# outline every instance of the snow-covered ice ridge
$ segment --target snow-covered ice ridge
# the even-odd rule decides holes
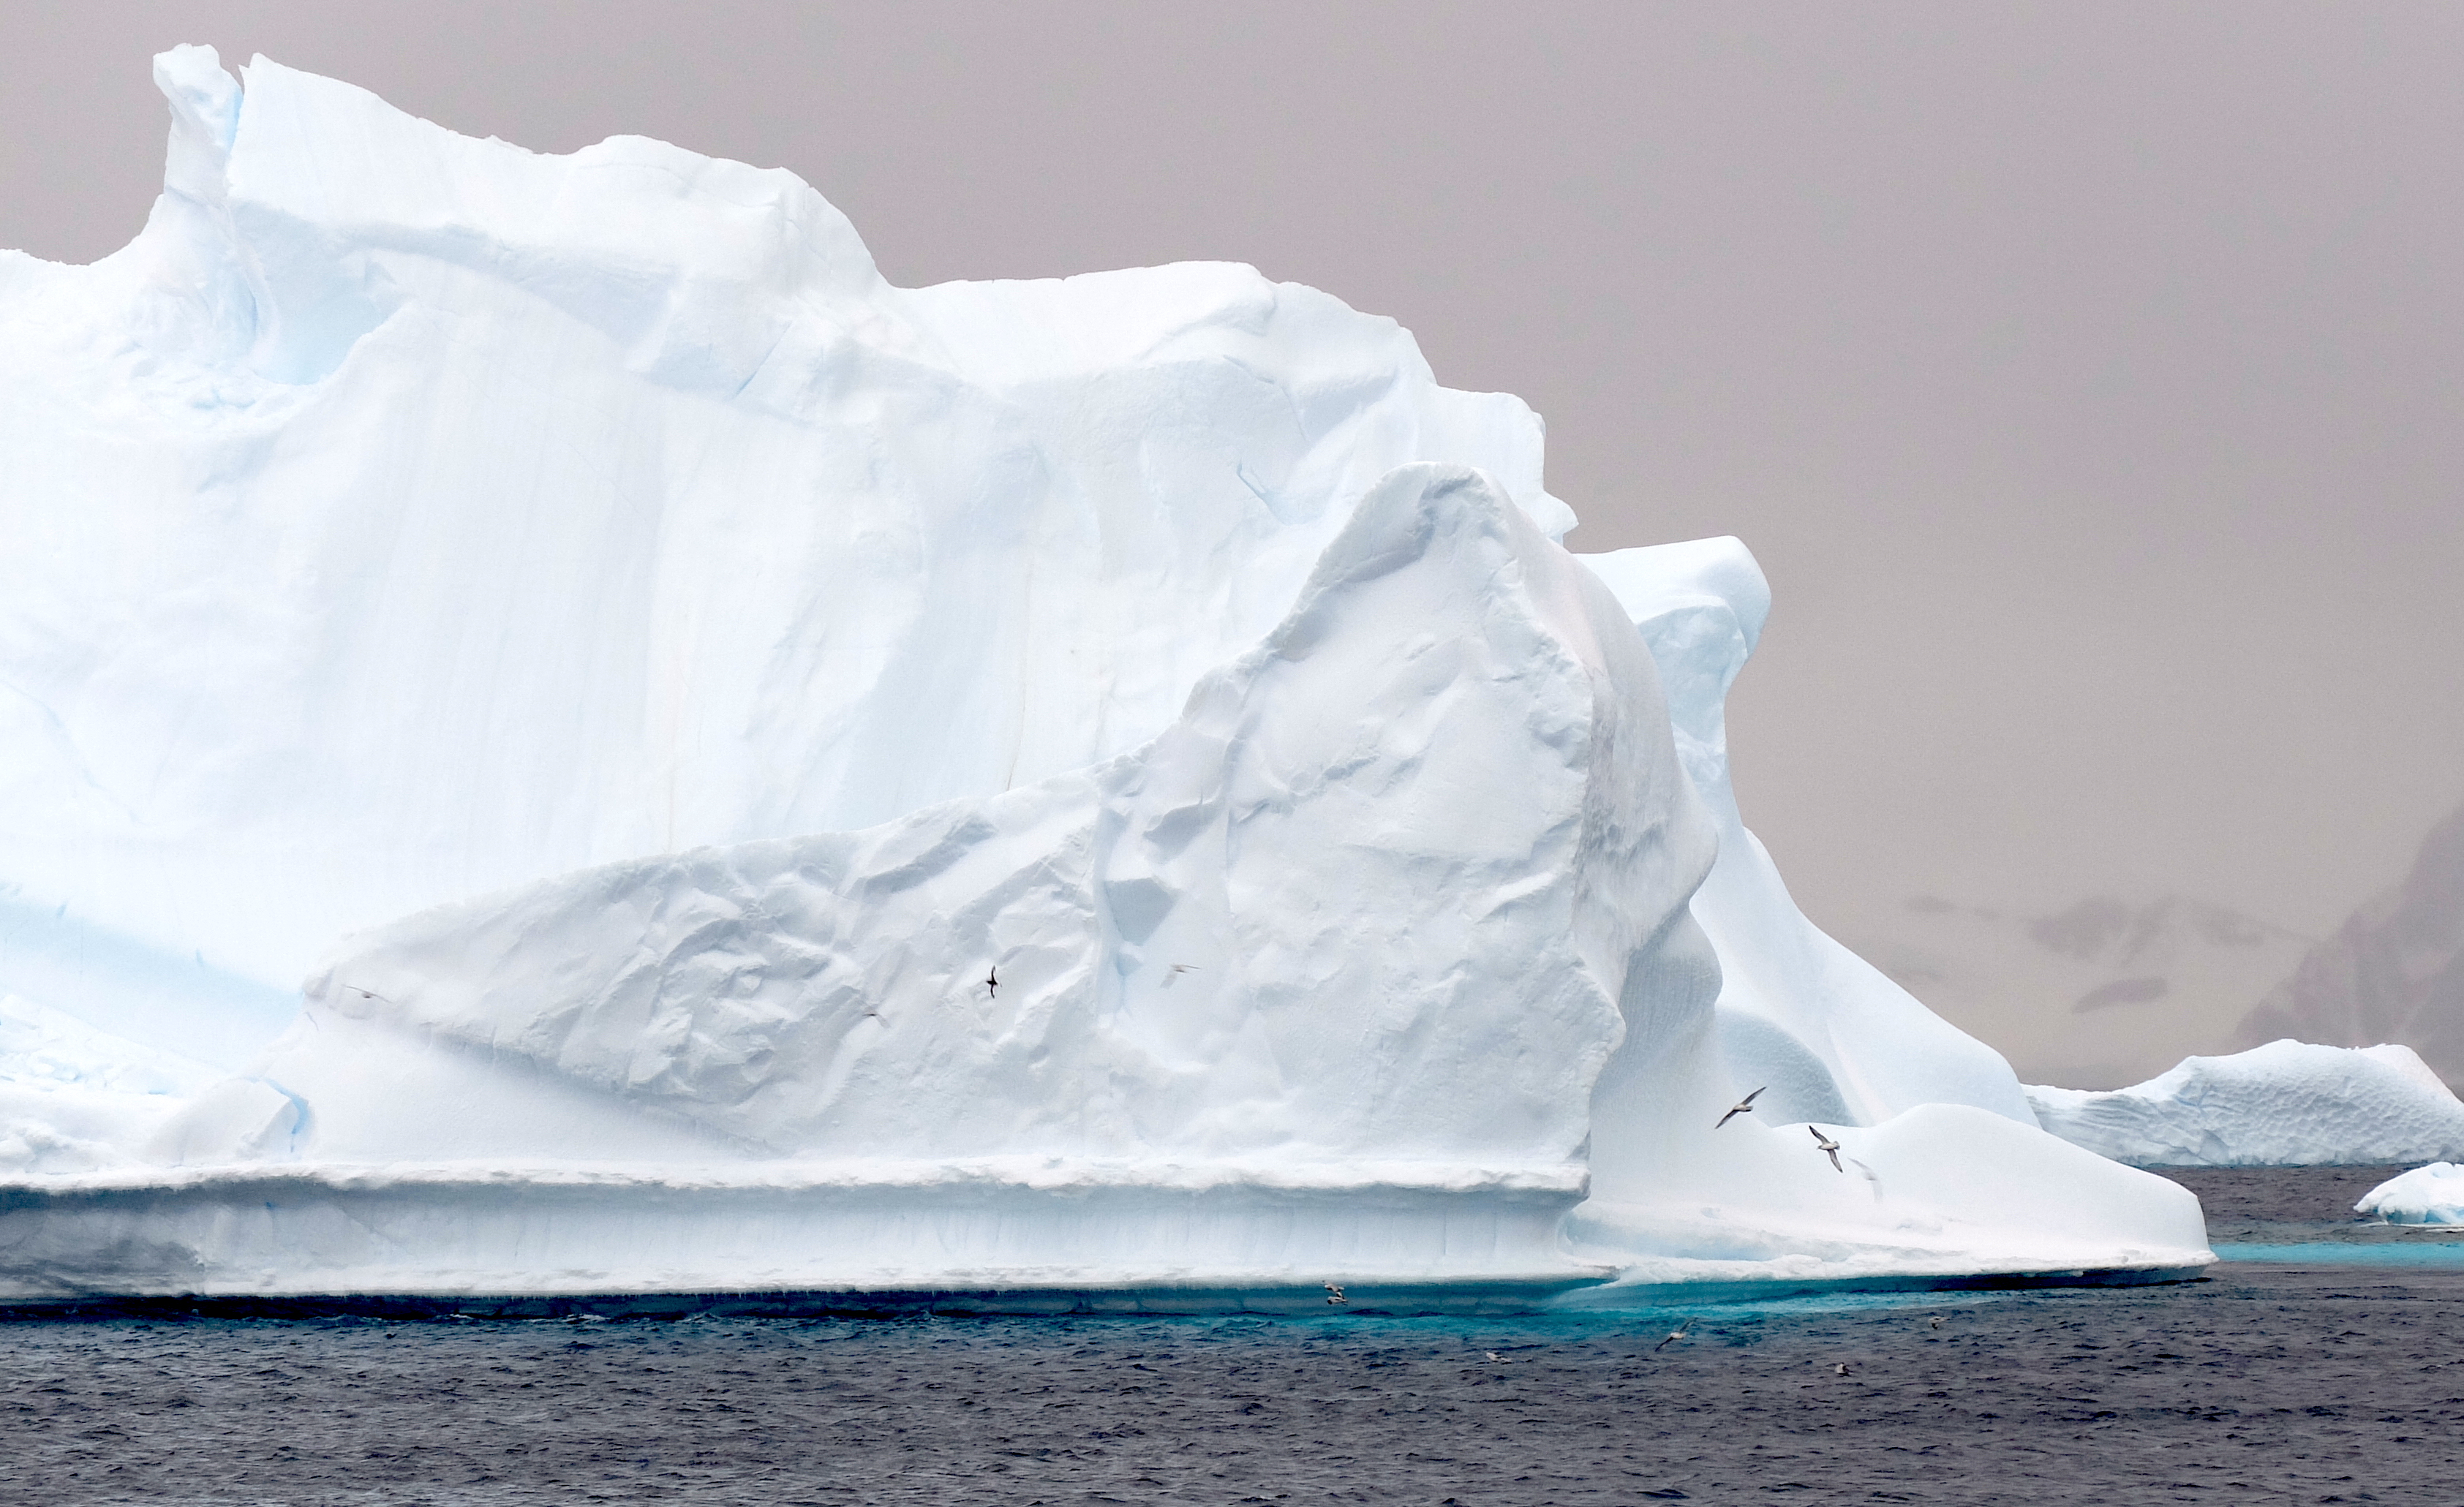
[[[1673,1283],[1886,1281],[2182,1271],[2211,1259],[2190,1194],[2043,1134],[2009,1067],[1808,924],[1736,813],[1721,710],[1770,604],[1761,572],[1733,538],[1575,557],[1558,544],[1573,514],[1542,488],[1540,422],[1515,398],[1444,390],[1399,326],[1236,265],[1188,265],[1044,281],[891,288],[844,217],[797,179],[626,137],[561,158],[455,136],[348,86],[255,60],[242,90],[206,48],[156,60],[174,120],[165,192],[135,243],[89,268],[0,253],[0,1292],[631,1291],[717,1287],[1256,1293],[1453,1288],[1607,1302]]]
[[[2388,1164],[2464,1155],[2464,1103],[2408,1046],[2336,1047],[2285,1039],[2226,1057],[2193,1057],[2146,1082],[2117,1090],[2088,1091],[2032,1085],[2026,1091],[2047,1130],[2107,1157],[2140,1167],[2239,1167]]]

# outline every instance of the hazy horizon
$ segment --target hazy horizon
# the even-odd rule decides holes
[[[2443,166],[2463,121],[2464,13],[2420,6],[2348,11],[2260,6],[1558,8],[1534,15],[1463,6],[1255,7],[1235,15],[1084,6],[798,11],[748,5],[488,8],[457,0],[407,15],[329,5],[157,4],[13,16],[15,79],[0,99],[0,244],[82,262],[127,241],[159,187],[165,120],[148,56],[184,40],[345,78],[456,130],[561,152],[622,132],[796,171],[849,214],[893,282],[1053,274],[1186,258],[1243,260],[1403,321],[1449,386],[1517,391],[1550,421],[1550,486],[1584,517],[1579,551],[1736,533],[1765,563],[1777,605],[1730,721],[1741,804],[1815,920],[1854,938],[1918,894],[2054,911],[2087,894],[2198,896],[2314,936],[2404,874],[2425,831],[2464,798],[2464,701],[2452,662],[2464,639],[2464,443],[2456,429],[2458,298],[2446,269],[2464,228]]]

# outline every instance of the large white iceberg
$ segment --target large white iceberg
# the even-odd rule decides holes
[[[2031,1084],[2027,1091],[2041,1123],[2050,1132],[2105,1156],[2135,1166],[2232,1167],[2391,1164],[2464,1154],[2464,1103],[2406,1045],[2337,1048],[2285,1039],[2226,1057],[2193,1057],[2146,1082],[2117,1090],[2084,1091]]]
[[[1573,515],[1542,489],[1540,424],[1517,400],[1441,389],[1399,327],[1238,266],[1186,266],[1036,282],[890,288],[843,217],[800,181],[628,138],[559,158],[456,137],[348,86],[255,61],[244,93],[204,48],[157,59],[175,121],[165,193],[137,242],[89,268],[0,254],[0,461],[16,480],[0,498],[0,981],[92,1065],[0,1103],[23,1129],[0,1214],[0,1289],[11,1293],[945,1288],[1122,1295],[1497,1290],[1603,1300],[1663,1284],[2174,1273],[2210,1259],[2190,1195],[2042,1134],[2008,1066],[1810,927],[1735,812],[1720,710],[1769,607],[1761,573],[1734,539],[1576,558],[1556,543]]]

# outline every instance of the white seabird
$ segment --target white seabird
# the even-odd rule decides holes
[[[1820,1150],[1828,1155],[1835,1169],[1844,1174],[1845,1168],[1839,1157],[1840,1144],[1827,1137],[1816,1127],[1810,1125],[1807,1127]]]
[[[1739,1115],[1753,1112],[1753,1103],[1763,1092],[1767,1091],[1768,1085],[1764,1085],[1748,1094],[1741,1102],[1727,1111],[1715,1125],[1715,1129],[1722,1127],[1730,1120]]]

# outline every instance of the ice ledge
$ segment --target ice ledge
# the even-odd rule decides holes
[[[151,1167],[0,1178],[0,1209],[15,1197],[141,1191],[187,1192],[263,1187],[337,1190],[561,1189],[634,1190],[648,1192],[1011,1190],[1058,1193],[1133,1190],[1184,1193],[1237,1188],[1300,1192],[1535,1195],[1573,1203],[1587,1191],[1589,1170],[1578,1165],[1491,1167],[1414,1161],[1351,1161],[1340,1164],[1262,1164],[1254,1162],[1137,1163],[1010,1156],[952,1160],[861,1158],[658,1167],[621,1163],[463,1160],[374,1163],[240,1162],[169,1168]]]
[[[1582,1190],[1578,1177],[1441,1168],[1436,1182],[1309,1176],[1264,1184],[1253,1168],[1179,1168],[1177,1182],[1090,1168],[1015,1167],[895,1171],[876,1166],[649,1175],[570,1166],[537,1174],[465,1165],[420,1168],[199,1168],[150,1181],[108,1173],[30,1178],[0,1187],[0,1301],[93,1295],[836,1290],[1174,1286],[1244,1289],[1356,1283],[1600,1281],[1613,1268],[1569,1257],[1556,1232]]]
[[[732,1295],[795,1311],[939,1308],[1015,1312],[1319,1311],[1326,1306],[1420,1312],[1634,1306],[1837,1288],[1915,1288],[2164,1281],[2191,1276],[2215,1258],[2208,1250],[2083,1236],[2048,1245],[1952,1222],[1907,1221],[1889,1231],[1703,1220],[1658,1207],[1585,1204],[1581,1168],[1397,1163],[1269,1168],[1228,1162],[1154,1167],[1001,1157],[967,1164],[812,1162],[649,1169],[581,1163],[226,1166],[22,1177],[0,1184],[0,1304],[187,1299],[258,1300],[351,1309],[341,1294],[460,1303],[514,1314],[571,1299],[581,1311],[636,1312],[635,1299],[691,1294],[693,1311]]]

